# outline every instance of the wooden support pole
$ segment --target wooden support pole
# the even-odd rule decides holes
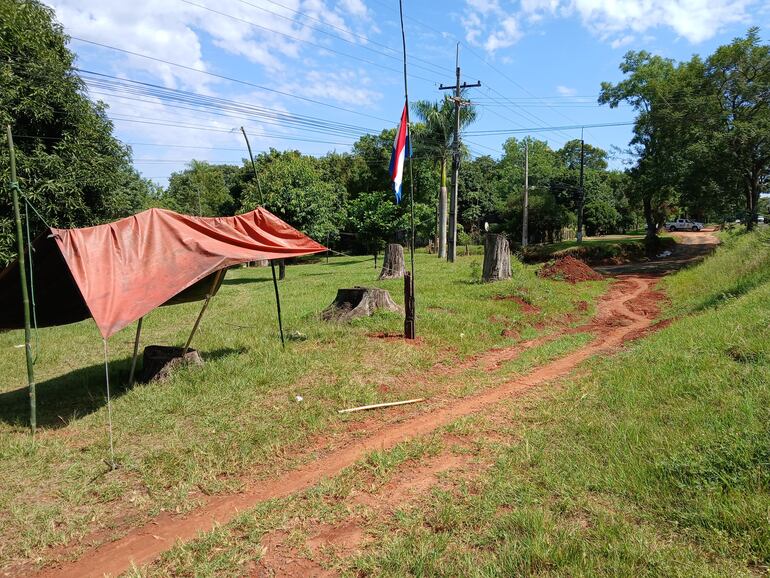
[[[415,304],[413,278],[411,271],[404,274],[404,296],[405,310],[404,333],[405,339],[415,339]]]
[[[31,323],[30,304],[28,291],[22,226],[19,203],[19,192],[16,174],[15,153],[12,133],[10,123],[7,127],[7,139],[10,156],[10,169],[12,201],[17,235],[18,262],[23,306],[26,362],[30,408],[30,426],[33,437],[36,431],[36,388],[34,374],[34,363],[31,342]]]
[[[211,298],[218,284],[226,269],[220,269],[215,276],[211,287],[209,293],[207,293],[203,306],[196,320],[190,335],[185,345],[182,353],[182,357],[186,356],[193,338],[199,326],[201,320],[207,308]]]
[[[414,399],[408,400],[403,401],[391,402],[362,406],[351,408],[339,410],[337,412],[341,414],[345,413],[349,413],[366,410],[379,408],[390,407],[420,402],[425,400],[425,398],[418,398]]]
[[[143,317],[138,320],[137,330],[134,343],[133,354],[128,384],[129,388],[133,387],[135,378],[135,371],[136,367],[141,333],[143,321]]]

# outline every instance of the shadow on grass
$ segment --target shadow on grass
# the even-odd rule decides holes
[[[104,364],[97,364],[74,370],[68,373],[37,384],[36,388],[37,410],[37,428],[54,429],[65,427],[71,423],[98,410],[106,404],[106,394]],[[0,422],[24,428],[29,426],[29,394],[27,386],[11,391],[0,393]],[[110,361],[110,393],[113,400],[128,392],[128,382],[131,360],[130,356]],[[224,348],[200,353],[206,362],[214,361],[235,354],[245,353],[245,348]]]
[[[222,281],[222,285],[239,285],[244,284],[255,283],[272,282],[272,276],[267,278],[238,278],[226,279]]]
[[[360,259],[356,260],[352,259],[351,260],[339,261],[335,261],[323,264],[326,266],[343,266],[348,265],[365,263],[372,259]]]

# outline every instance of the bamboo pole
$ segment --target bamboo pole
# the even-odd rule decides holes
[[[211,298],[221,278],[224,273],[225,269],[220,269],[215,276],[210,290],[207,294],[202,308],[196,320],[190,335],[185,345],[182,353],[182,357],[186,356],[193,338],[199,326],[201,320],[209,304]]]
[[[34,374],[34,364],[31,345],[31,336],[30,305],[27,284],[23,235],[19,203],[19,190],[16,175],[15,153],[12,133],[10,124],[7,124],[7,138],[10,155],[11,187],[13,207],[17,236],[18,260],[24,316],[25,348],[30,407],[30,426],[33,437],[36,431],[36,388]]]
[[[134,383],[136,365],[138,356],[138,352],[143,321],[143,316],[138,321],[137,329],[135,339],[133,351],[133,355],[128,384],[129,388],[133,387]]]
[[[341,414],[345,413],[349,413],[366,410],[380,408],[398,406],[402,405],[415,403],[424,401],[426,398],[417,398],[415,399],[407,400],[403,401],[391,402],[362,406],[351,408],[339,410],[337,412]]]
[[[280,299],[276,275],[274,262],[270,259],[275,295],[279,330],[282,347],[285,348],[285,341],[283,332]],[[245,139],[254,174],[257,188],[260,198],[261,205],[264,206],[264,200],[256,166],[249,140],[244,128],[240,128]]]

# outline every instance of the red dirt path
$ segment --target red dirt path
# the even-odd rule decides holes
[[[656,310],[653,303],[660,295],[651,290],[657,278],[627,277],[612,286],[600,300],[596,317],[583,327],[582,331],[595,331],[597,336],[591,343],[557,360],[536,368],[529,373],[462,399],[447,401],[443,405],[388,426],[361,438],[347,440],[347,444],[324,454],[314,462],[272,479],[249,484],[242,493],[210,497],[201,508],[186,516],[163,514],[145,525],[131,530],[122,538],[95,548],[87,552],[78,560],[45,569],[39,577],[94,577],[106,574],[117,575],[135,565],[140,566],[151,562],[176,543],[190,541],[199,533],[228,522],[241,512],[269,499],[284,497],[310,488],[323,479],[334,475],[372,451],[388,449],[406,440],[428,433],[461,417],[472,414],[506,399],[517,396],[534,387],[567,375],[582,362],[593,355],[611,352],[631,336],[639,335],[651,326]],[[513,359],[524,349],[535,346],[540,339],[507,349],[491,351],[458,365],[468,367],[491,368],[508,359]],[[455,374],[456,368],[450,368],[447,373]]]

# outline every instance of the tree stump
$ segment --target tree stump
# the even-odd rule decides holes
[[[482,281],[489,282],[510,279],[512,275],[511,270],[509,243],[505,235],[488,233],[485,239]]]
[[[188,364],[197,365],[203,365],[203,361],[197,351],[193,349],[188,349],[187,353],[183,356],[184,347],[174,347],[151,345],[144,348],[143,357],[142,370],[139,376],[139,381],[146,383],[152,381],[161,381],[167,379],[177,367]]]
[[[398,279],[403,278],[405,270],[404,249],[402,245],[398,244],[388,244],[385,251],[382,269],[378,278],[379,280],[388,279]]]
[[[359,317],[370,316],[378,309],[402,313],[401,309],[392,299],[388,292],[384,289],[360,287],[356,286],[352,288],[344,288],[338,289],[336,299],[320,315],[323,320],[333,322],[347,322]]]

